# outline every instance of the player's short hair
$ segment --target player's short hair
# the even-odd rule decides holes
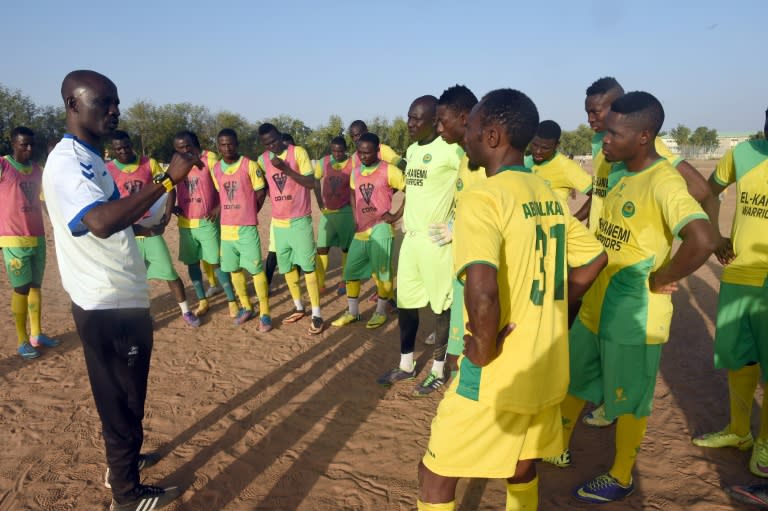
[[[113,142],[122,140],[126,140],[130,142],[131,142],[130,135],[125,131],[121,130],[118,130],[114,131],[111,137],[111,141]]]
[[[602,77],[591,84],[586,90],[586,96],[601,95],[615,90],[622,94],[624,93],[624,89],[614,77]]]
[[[644,129],[648,129],[655,137],[659,132],[663,124],[665,116],[663,108],[658,99],[648,92],[640,91],[632,91],[616,99],[611,105],[611,111],[624,115]]]
[[[272,132],[276,132],[280,134],[279,130],[276,127],[276,126],[271,123],[264,123],[259,126],[259,127],[257,132],[259,136],[262,136]]]
[[[231,137],[235,139],[235,141],[239,141],[238,140],[237,134],[234,129],[228,128],[224,128],[219,131],[217,135],[217,139],[223,137]]]
[[[33,131],[29,128],[25,126],[17,126],[11,131],[10,136],[11,141],[18,136],[25,136],[34,137],[35,135]]]
[[[193,131],[189,130],[182,130],[177,132],[174,136],[174,140],[180,140],[189,139],[193,146],[200,150],[201,147],[198,136]]]
[[[458,112],[469,112],[478,102],[478,100],[474,93],[467,87],[464,85],[457,84],[445,90],[438,99],[438,106],[443,105],[452,109]]]
[[[366,132],[360,136],[357,142],[359,144],[363,142],[367,142],[372,143],[376,147],[380,146],[380,141],[379,137],[375,134],[370,132]]]
[[[363,132],[367,132],[368,128],[365,122],[361,120],[357,119],[359,120],[354,120],[349,126],[349,130],[351,131],[353,127],[357,127],[358,128]]]
[[[331,145],[339,145],[343,146],[346,151],[347,148],[347,144],[346,139],[342,136],[335,136],[331,141]]]
[[[282,141],[288,144],[292,145],[296,145],[296,143],[292,135],[288,133],[282,133],[281,135]]]
[[[555,121],[551,120],[545,120],[540,123],[538,127],[535,135],[542,139],[559,141],[562,132],[560,127]]]
[[[486,94],[479,105],[480,111],[483,116],[483,127],[495,122],[504,127],[510,145],[519,150],[524,151],[532,139],[538,126],[539,118],[536,106],[528,96],[518,90],[510,89],[497,89]]]

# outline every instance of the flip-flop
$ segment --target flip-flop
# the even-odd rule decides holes
[[[302,311],[296,310],[281,322],[286,323],[294,323],[300,321],[305,315],[305,311]]]

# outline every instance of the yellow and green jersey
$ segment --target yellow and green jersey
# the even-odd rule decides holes
[[[407,166],[405,171],[406,185],[406,198],[404,214],[404,231],[409,232],[426,234],[431,224],[448,223],[452,213],[458,169],[465,151],[457,144],[448,144],[440,136],[429,144],[421,145],[414,143],[407,149]]]
[[[610,174],[616,181],[605,197],[595,234],[606,250],[608,257],[607,267],[602,271],[584,297],[579,318],[588,329],[608,342],[637,345],[667,342],[672,314],[671,295],[650,293],[648,280],[650,275],[669,260],[673,239],[688,223],[696,219],[708,219],[696,200],[688,193],[686,181],[668,160],[661,158],[647,168],[638,172],[630,172],[625,169]]]
[[[565,156],[561,152],[556,152],[552,158],[539,164],[535,163],[532,156],[526,156],[525,161],[525,166],[532,169],[533,173],[542,178],[562,201],[566,205],[571,190],[575,190],[585,194],[592,190],[592,177],[575,162]]]
[[[756,286],[764,286],[768,275],[768,251],[764,238],[768,225],[768,142],[764,139],[743,142],[727,152],[717,165],[714,175],[715,181],[724,186],[736,183],[738,201],[733,221],[731,233],[735,259],[724,268],[721,279],[726,283]]]
[[[515,329],[507,338],[497,358],[484,367],[478,367],[465,357],[460,358],[456,392],[464,397],[486,403],[489,407],[524,414],[535,414],[546,407],[556,405],[565,397],[569,380],[567,306],[567,267],[579,267],[587,264],[603,252],[601,245],[583,225],[571,216],[544,181],[531,173],[529,169],[520,166],[502,168],[498,173],[463,193],[457,207],[454,230],[461,243],[453,243],[455,273],[464,286],[467,267],[478,264],[491,266],[497,270],[500,314],[499,330],[509,323],[515,323]]]
[[[589,226],[592,231],[596,233],[598,218],[599,220],[604,198],[614,183],[616,179],[609,179],[610,175],[616,170],[626,169],[622,162],[616,163],[606,161],[602,151],[602,147],[604,132],[593,134],[592,143],[592,158],[593,174],[592,197],[589,219]],[[683,159],[678,155],[672,153],[660,137],[656,137],[655,142],[655,148],[657,153],[663,158],[669,161],[673,166],[677,166]]]
[[[378,155],[379,159],[397,167],[401,164],[403,158],[398,154],[389,146],[380,142]],[[352,158],[355,166],[362,164],[356,151],[349,157]]]
[[[456,182],[455,200],[458,201],[459,196],[466,190],[476,185],[485,181],[487,177],[484,168],[480,167],[476,169],[470,169],[468,156],[464,153],[461,160],[458,172],[458,176]]]

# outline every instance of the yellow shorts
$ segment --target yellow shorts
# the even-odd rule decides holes
[[[431,435],[423,463],[433,473],[446,477],[489,478],[505,479],[514,476],[517,461],[559,455],[563,449],[560,404],[544,409],[536,415],[523,415],[512,412],[490,408],[485,404],[462,397],[455,392],[455,385],[452,385],[439,405],[431,426]]]
[[[398,263],[397,307],[408,309],[416,309],[429,305],[434,313],[439,314],[451,307],[453,293],[453,268],[452,249],[450,244],[439,246],[430,239],[426,234],[416,233],[406,233],[400,248]]]

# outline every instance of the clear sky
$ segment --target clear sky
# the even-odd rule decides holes
[[[494,88],[511,87],[525,91],[536,102],[542,119],[552,118],[569,130],[586,121],[583,106],[585,88],[599,76],[616,76],[627,90],[647,90],[661,99],[666,111],[665,131],[682,122],[691,128],[702,125],[722,131],[760,131],[768,101],[768,69],[765,46],[768,0],[630,2],[598,0],[544,1],[354,1],[244,1],[182,2],[175,0],[112,2],[67,2],[44,0],[36,2],[10,2],[3,6],[3,68],[0,83],[23,92],[40,105],[60,104],[59,87],[66,72],[83,67],[107,74],[118,86],[123,107],[143,98],[158,104],[187,102],[240,113],[252,122],[285,113],[315,127],[336,113],[347,123],[356,118],[405,116],[411,99],[424,94],[438,95],[453,83],[465,83],[479,96]]]

